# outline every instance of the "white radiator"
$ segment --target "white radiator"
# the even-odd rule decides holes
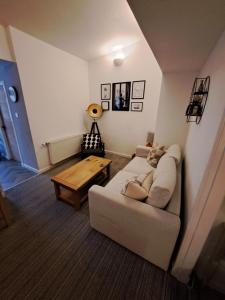
[[[72,136],[54,140],[52,140],[46,143],[48,150],[50,162],[51,164],[55,164],[78,153],[80,152],[80,147],[82,140],[82,135],[84,134],[78,134],[73,136]]]

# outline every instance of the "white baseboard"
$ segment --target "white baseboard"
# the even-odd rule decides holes
[[[50,165],[46,167],[39,170],[38,169],[38,174],[41,174],[53,168],[55,166],[52,165]]]
[[[55,165],[50,165],[41,169],[37,169],[30,166],[26,164],[22,163],[21,165],[25,168],[34,172],[37,174],[41,174],[44,173],[49,170],[57,166]],[[132,158],[132,155],[127,154],[114,151],[109,150],[105,150],[106,153],[109,153],[121,156],[122,157],[128,158]]]
[[[26,164],[22,163],[21,166],[25,168],[36,173],[37,174],[41,174],[47,171],[53,167],[54,166],[48,166],[44,168],[41,169],[37,169],[30,166]]]
[[[132,155],[127,154],[114,151],[109,150],[105,150],[106,153],[109,153],[117,155],[128,158],[132,158]]]
[[[39,170],[30,166],[26,164],[22,163],[21,166],[25,168],[38,174],[39,172]]]

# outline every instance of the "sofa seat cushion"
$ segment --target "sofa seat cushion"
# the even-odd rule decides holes
[[[121,194],[121,191],[126,184],[127,181],[135,176],[136,176],[136,174],[122,170],[123,171],[119,171],[109,182],[105,187],[106,187],[107,191],[114,193]]]
[[[150,166],[147,162],[146,158],[136,156],[136,157],[127,164],[123,170],[127,172],[130,172],[135,174],[138,175],[145,173],[149,173],[150,171],[154,169],[154,168]]]

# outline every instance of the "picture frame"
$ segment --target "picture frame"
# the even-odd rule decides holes
[[[102,110],[105,111],[109,111],[110,107],[109,109],[110,106],[109,101],[102,101],[101,104]]]
[[[111,98],[111,83],[103,83],[105,84],[101,84],[101,100],[110,100]]]
[[[131,102],[131,111],[136,112],[142,112],[143,110],[143,102]]]
[[[112,86],[112,110],[115,111],[129,111],[130,107],[130,98],[131,82],[119,82],[117,83],[113,83]]]
[[[145,92],[145,88],[146,80],[141,80],[137,81],[133,81],[132,84],[132,99],[144,99]]]

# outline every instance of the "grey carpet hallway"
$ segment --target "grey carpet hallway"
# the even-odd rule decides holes
[[[199,299],[201,298],[190,298],[192,294],[188,288],[166,273],[91,228],[89,223],[88,202],[85,203],[79,211],[75,212],[73,207],[56,200],[52,183],[48,175],[40,175],[29,180],[8,191],[7,195],[14,220],[13,224],[8,228],[0,230],[0,300],[21,299],[43,300],[62,299],[127,299],[174,300]],[[112,167],[114,173],[118,170],[128,161],[117,159]],[[50,172],[52,175],[57,169]]]
[[[36,173],[27,169],[23,167],[22,167],[20,163],[12,160],[6,160],[2,159],[4,160],[0,160],[0,184],[1,188],[5,191],[29,179],[34,176],[36,176]]]

